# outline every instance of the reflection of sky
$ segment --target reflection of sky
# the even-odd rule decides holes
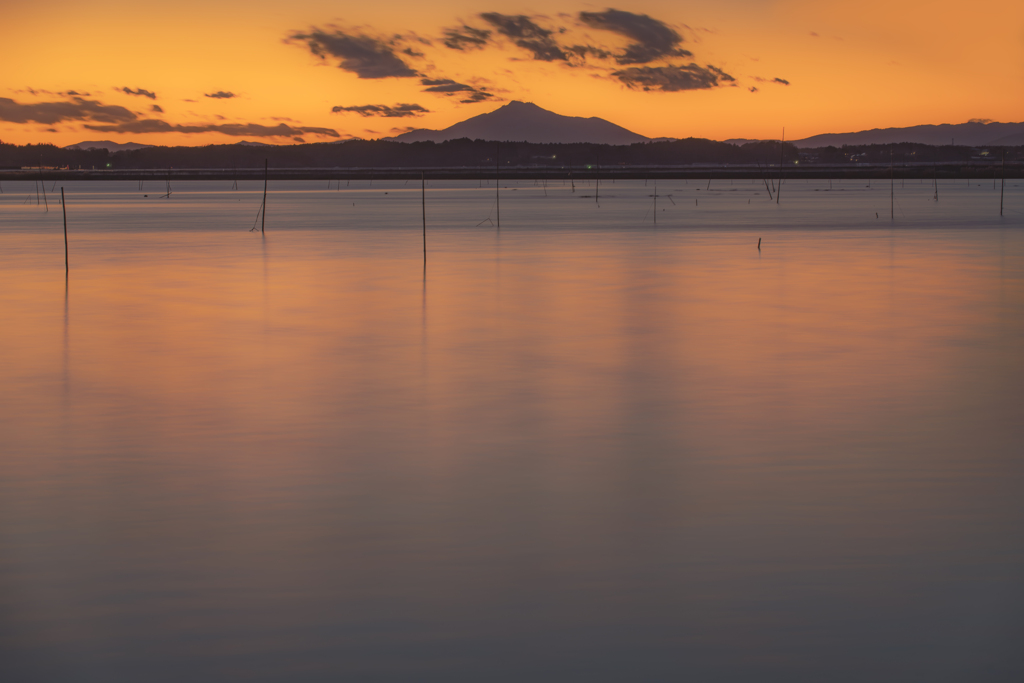
[[[155,124],[109,129],[119,120],[70,118],[53,124],[0,114],[0,136],[5,142],[69,144],[109,139],[166,145],[227,143],[276,133],[254,127],[289,127],[264,140],[277,143],[332,140],[323,130],[364,138],[387,136],[407,127],[443,128],[496,107],[500,100],[523,99],[564,115],[602,117],[645,136],[776,139],[785,125],[790,139],[865,129],[962,122],[975,118],[1019,120],[1019,99],[996,64],[1020,65],[1023,56],[1019,30],[1024,18],[1021,2],[998,0],[979,12],[928,2],[861,2],[854,11],[846,3],[731,1],[687,5],[659,0],[631,10],[678,33],[683,41],[667,50],[663,31],[618,32],[581,22],[580,11],[603,12],[605,7],[572,3],[539,15],[524,7],[400,1],[346,6],[341,17],[336,2],[305,0],[284,5],[263,0],[176,3],[173,12],[160,5],[107,0],[100,2],[11,3],[0,29],[0,61],[6,65],[3,97],[24,104],[67,101],[69,92],[88,93],[87,100],[124,108]],[[508,36],[492,35],[481,50],[445,48],[445,29],[497,30],[481,13],[522,14],[537,28],[525,48]],[[317,48],[327,59],[311,54],[307,43],[288,36],[337,33],[356,41],[345,57]],[[423,117],[399,118],[331,112],[336,107],[399,107],[412,103],[430,111]],[[566,60],[550,56],[577,47],[595,48],[613,56]],[[687,73],[707,90],[660,92],[666,83],[685,84]],[[427,91],[422,79],[462,84],[461,91]],[[627,52],[652,59],[640,65],[618,63]],[[736,79],[716,81],[714,67]],[[45,27],[47,49],[40,50],[40,27]],[[617,73],[629,67],[654,71]]]
[[[152,221],[167,207],[99,202],[79,208],[97,228],[72,233],[66,333],[60,237],[25,207],[21,230],[0,236],[0,453],[0,628],[8,655],[0,659],[0,677],[66,680],[71,671],[100,679],[565,679],[866,680],[883,672],[953,681],[982,670],[1012,679],[1022,630],[1020,470],[1024,244],[1017,229],[911,230],[653,229],[651,225],[544,231],[522,219],[527,207],[503,199],[503,232],[429,225],[428,273],[423,281],[416,210],[406,229],[287,230],[350,203],[334,192],[270,194],[266,242],[241,230],[110,230],[127,211]],[[549,211],[616,212],[624,186],[598,210],[588,201],[554,196]],[[861,202],[792,189],[792,201],[851,209]],[[385,221],[382,202],[344,221]],[[445,213],[443,189],[427,198]],[[182,191],[181,217],[195,199]]]

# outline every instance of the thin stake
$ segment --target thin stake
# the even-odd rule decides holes
[[[496,208],[497,228],[500,229],[500,192],[499,188],[500,184],[499,180],[500,176],[500,143],[496,143]]]
[[[657,196],[658,198],[657,189],[657,184],[655,179],[654,186],[654,224],[657,225]]]
[[[45,181],[43,177],[42,170],[42,160],[40,157],[40,165],[39,170],[40,178],[39,183],[42,187],[43,199],[47,214],[48,212],[48,203],[46,195],[45,185]]]
[[[66,204],[64,198],[64,189],[62,186],[61,191],[61,201],[63,213],[64,227],[65,254],[66,272],[66,279],[69,272],[68,249],[67,231],[66,210]]]
[[[422,217],[422,222],[423,230],[422,228],[423,240],[423,251],[424,265],[426,265],[427,256],[426,245],[426,229],[425,206],[425,174],[421,171],[421,193]]]
[[[894,220],[894,182],[893,151],[893,147],[891,144],[890,149],[890,166],[891,188],[891,220]]]
[[[783,178],[782,173],[782,168],[784,156],[784,146],[785,130],[783,126],[782,139],[780,145],[780,158],[779,177],[779,181],[778,188],[776,192],[776,202],[778,206],[779,200],[781,193],[781,187]]]
[[[265,159],[265,184],[263,196],[263,205],[261,219],[261,234],[265,232],[265,215],[266,199],[267,191],[268,169],[268,161],[269,160]]]
[[[600,178],[599,174],[600,172],[600,168],[599,153],[597,156],[596,170],[595,193],[595,203],[599,203],[599,186]]]
[[[760,236],[758,241],[757,248],[759,252],[761,249],[761,239]]]
[[[1005,184],[1005,146],[1001,151],[1002,162],[1001,163],[1001,174],[1002,176],[1000,190],[1000,216],[1003,216],[1003,200]]]

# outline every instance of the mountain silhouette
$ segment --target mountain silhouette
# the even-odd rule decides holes
[[[131,142],[125,143],[116,143],[112,141],[85,141],[64,147],[64,149],[78,149],[82,150],[95,149],[105,149],[112,153],[118,151],[142,149],[153,146],[149,145]]]
[[[648,141],[646,137],[635,133],[603,119],[565,116],[546,110],[532,103],[517,101],[512,101],[494,111],[476,116],[441,130],[419,129],[387,139],[403,142],[431,141],[436,142],[463,138],[502,141],[525,141],[533,143],[590,143],[616,145],[624,145]]]
[[[905,142],[933,145],[997,146],[1001,145],[1012,146],[1024,144],[1024,123],[1004,123],[985,121],[972,121],[967,123],[956,124],[923,125],[901,128],[874,129],[850,133],[839,133],[823,134],[793,141],[794,145],[801,148],[850,145],[889,144]]]

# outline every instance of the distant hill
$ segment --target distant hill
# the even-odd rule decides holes
[[[875,129],[849,133],[824,134],[793,141],[794,145],[800,148],[852,145],[885,144],[906,142],[932,145],[999,146],[1024,145],[1024,123],[1006,123],[974,121],[968,123],[956,124],[924,125],[900,128]]]
[[[133,142],[125,143],[117,143],[110,141],[86,141],[64,147],[64,149],[78,149],[82,150],[95,149],[105,149],[111,153],[119,151],[141,149],[153,146]]]
[[[233,144],[241,146],[265,147],[278,146],[272,144],[256,141],[249,141],[243,140]]]
[[[436,142],[463,138],[502,141],[525,141],[533,143],[587,143],[617,145],[627,145],[639,142],[647,142],[647,138],[605,120],[595,117],[588,118],[565,116],[546,110],[532,103],[513,101],[494,111],[473,117],[442,130],[419,129],[388,139],[403,142],[431,141]]]

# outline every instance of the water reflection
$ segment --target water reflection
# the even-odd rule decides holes
[[[827,231],[537,230],[432,229],[429,274],[423,266],[415,219],[403,230],[291,230],[265,238],[222,231],[84,233],[75,237],[74,310],[65,287],[63,321],[46,234],[5,234],[0,288],[0,468],[0,677],[12,680],[680,680],[1012,679],[1021,669],[1016,645],[1024,631],[1024,504],[1020,503],[1024,316],[1024,236],[1014,230]]]

